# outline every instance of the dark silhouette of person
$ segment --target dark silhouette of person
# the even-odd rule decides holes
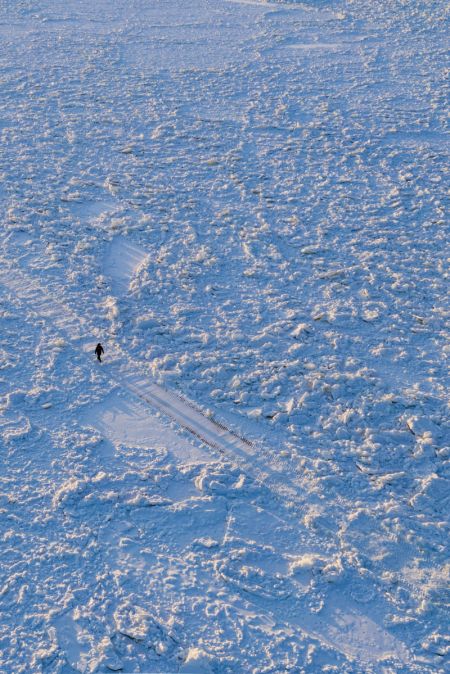
[[[95,353],[97,357],[98,361],[102,362],[101,357],[102,354],[104,354],[104,350],[101,344],[102,343],[98,343],[95,349]]]

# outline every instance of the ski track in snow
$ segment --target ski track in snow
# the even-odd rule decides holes
[[[149,257],[138,248],[129,244],[127,241],[116,237],[112,242],[107,253],[104,266],[105,272],[109,276],[113,275],[114,281],[112,287],[114,294],[119,296],[125,293],[129,290],[129,285],[132,278],[139,273],[139,268],[144,265]]]

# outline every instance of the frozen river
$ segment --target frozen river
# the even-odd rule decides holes
[[[114,0],[2,0],[0,12],[0,672],[7,674],[140,673],[445,674],[448,655],[448,515],[450,503],[448,408],[448,279],[446,26],[443,2],[306,2]],[[104,364],[96,363],[93,350],[99,340],[105,347]]]

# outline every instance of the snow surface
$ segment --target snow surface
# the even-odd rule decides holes
[[[450,506],[448,402],[448,161],[446,56],[448,27],[444,2],[416,0],[267,2],[226,0],[3,0],[0,4],[0,455],[0,674],[65,674],[114,671],[150,673],[441,674],[450,670],[448,516]],[[93,350],[99,339],[105,346],[104,364],[96,362]]]

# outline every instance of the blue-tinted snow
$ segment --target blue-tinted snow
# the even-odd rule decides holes
[[[0,317],[0,672],[13,673],[130,672],[423,674],[444,673],[448,662],[448,518],[449,506],[447,237],[446,20],[443,1],[325,2],[91,0],[4,0],[0,5],[0,212],[1,216]],[[215,447],[205,446],[186,430],[200,418],[181,399],[175,419],[132,395],[138,376],[180,393],[253,444],[247,446],[225,434]],[[92,353],[98,339],[107,349],[103,367]]]

